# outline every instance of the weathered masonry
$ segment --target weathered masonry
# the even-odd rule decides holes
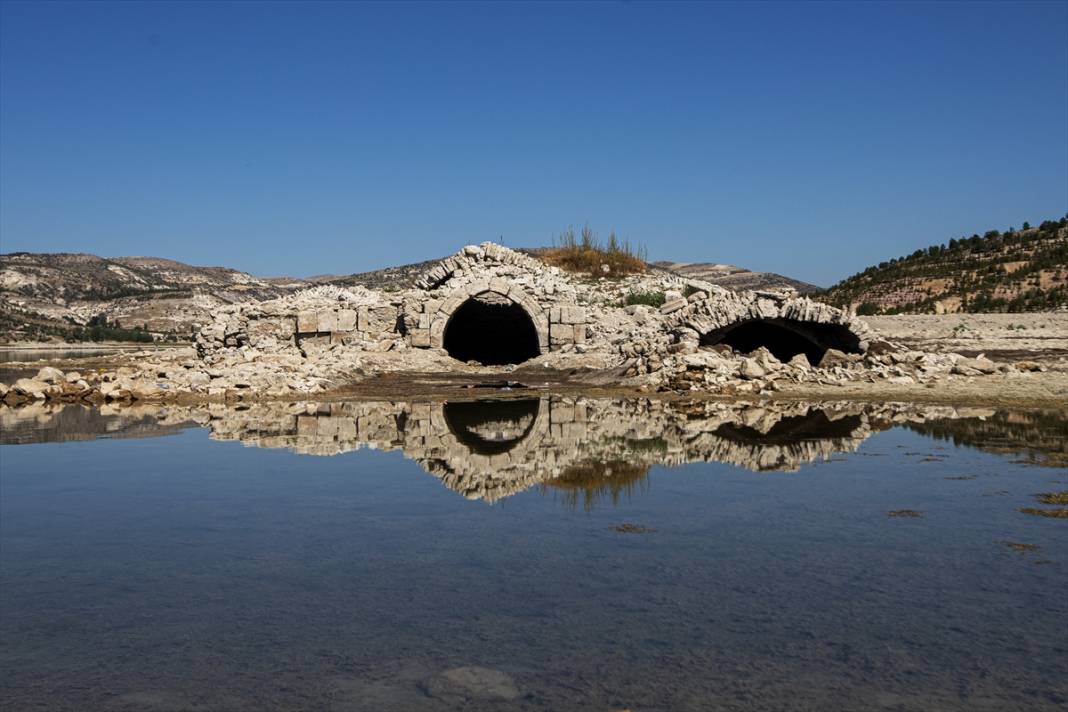
[[[491,243],[469,246],[432,268],[417,284],[427,297],[413,304],[410,313],[410,345],[421,348],[443,348],[452,356],[465,361],[473,360],[486,364],[517,363],[565,346],[586,343],[587,317],[585,309],[577,305],[575,289],[560,272],[536,259]]]
[[[470,246],[435,266],[420,280],[417,288],[392,301],[367,299],[365,304],[338,303],[296,313],[295,344],[299,347],[319,347],[331,344],[375,343],[385,346],[402,340],[409,347],[443,349],[456,359],[490,365],[518,363],[567,346],[587,343],[587,311],[576,303],[575,290],[558,271],[535,259],[490,243],[479,246]]]
[[[624,364],[626,373],[651,374],[670,363],[673,355],[713,347],[746,354],[763,347],[783,363],[802,355],[815,366],[829,349],[850,353],[865,352],[869,339],[866,327],[851,314],[797,295],[773,292],[731,292],[707,283],[660,271],[616,280],[566,273],[534,257],[491,243],[468,246],[434,265],[409,288],[397,291],[321,286],[268,302],[252,302],[225,308],[197,334],[198,352],[205,358],[236,352],[251,360],[266,355],[286,355],[305,363],[329,356],[334,362],[366,353],[396,354],[396,369],[415,368],[439,358],[489,366],[515,364],[556,353],[554,364],[610,369]],[[625,304],[629,292],[662,292],[667,299],[661,308]]]

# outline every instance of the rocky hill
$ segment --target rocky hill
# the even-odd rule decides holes
[[[839,283],[820,295],[820,299],[841,307],[853,307],[861,314],[1047,311],[1068,307],[1068,217],[1056,221],[1048,220],[1036,228],[1025,223],[1022,229],[1010,229],[1003,233],[996,230],[952,240],[945,244],[934,245],[871,267]]]
[[[9,253],[0,256],[0,338],[7,340],[47,340],[53,338],[75,338],[89,324],[102,325],[114,330],[106,335],[124,339],[123,330],[140,329],[161,336],[187,338],[195,321],[207,319],[214,309],[223,304],[276,297],[306,284],[299,280],[264,280],[234,269],[219,267],[196,267],[172,260],[152,257],[103,258],[87,254]]]
[[[801,293],[812,293],[822,290],[818,286],[774,273],[754,271],[728,264],[708,263],[694,263],[659,261],[652,265],[689,278],[704,280],[733,291],[750,290],[770,290],[793,289]]]

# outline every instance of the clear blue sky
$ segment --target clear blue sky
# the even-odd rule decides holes
[[[1068,208],[1068,3],[590,4],[129,3],[4,3],[0,14],[0,251],[83,251],[109,256],[137,254],[232,266],[263,275],[345,273],[440,256],[468,243],[500,237],[511,246],[543,245],[570,223],[618,233],[646,245],[651,259],[728,262],[827,284],[878,261],[959,235],[1062,216]]]

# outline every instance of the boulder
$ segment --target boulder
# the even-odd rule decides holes
[[[60,369],[52,367],[43,367],[38,372],[35,378],[35,380],[50,384],[65,382],[66,378],[64,372]]]
[[[465,700],[514,700],[520,697],[520,693],[512,678],[504,672],[479,666],[464,666],[442,672],[430,679],[425,686],[428,694],[432,697],[452,702],[459,702]]]
[[[751,380],[762,378],[766,375],[765,369],[753,358],[745,358],[739,372],[743,378]]]
[[[832,368],[838,366],[847,367],[853,363],[856,358],[839,350],[831,348],[827,350],[821,359],[818,367],[822,369]]]
[[[41,400],[45,399],[49,386],[49,384],[37,379],[24,378],[20,378],[12,385],[11,390],[18,394],[37,400]]]
[[[981,355],[975,358],[961,358],[953,367],[952,372],[956,374],[963,375],[992,374],[998,371],[998,365],[984,356]]]

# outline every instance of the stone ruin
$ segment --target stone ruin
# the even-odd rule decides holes
[[[613,279],[571,274],[528,255],[489,242],[468,246],[429,269],[411,289],[390,292],[361,288],[319,287],[272,301],[240,304],[221,309],[214,320],[200,329],[195,340],[199,355],[210,362],[240,353],[246,361],[270,353],[312,359],[392,353],[398,370],[427,363],[416,354],[421,350],[444,358],[436,364],[499,366],[539,360],[549,367],[621,368],[625,376],[651,374],[670,364],[672,355],[723,345],[745,353],[763,347],[784,363],[800,353],[815,367],[830,348],[843,353],[863,353],[871,338],[866,326],[847,312],[791,294],[774,292],[731,292],[708,283],[663,272]],[[624,303],[629,293],[664,293],[667,301],[659,308]]]
[[[565,272],[534,257],[491,243],[467,247],[431,267],[410,289],[392,290],[320,286],[273,300],[238,303],[221,308],[197,331],[194,356],[140,352],[112,371],[65,372],[45,368],[35,377],[0,386],[0,400],[10,404],[38,401],[132,402],[137,401],[290,399],[337,391],[379,374],[463,372],[476,375],[511,371],[521,364],[567,375],[576,384],[717,394],[725,397],[767,396],[781,390],[882,382],[892,386],[920,385],[934,388],[948,380],[991,374],[1011,378],[1046,368],[1034,362],[996,363],[986,358],[914,350],[879,339],[853,314],[790,292],[730,290],[663,270],[617,278]],[[648,306],[650,294],[664,298],[660,306]]]

